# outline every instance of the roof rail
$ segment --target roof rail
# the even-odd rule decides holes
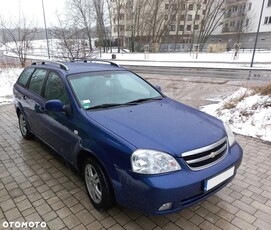
[[[80,59],[73,59],[72,62],[79,61],[85,62],[85,63],[89,62],[96,63],[105,63],[113,65],[117,67],[119,67],[121,66],[116,63],[111,61],[100,59],[95,59],[97,58],[91,59],[87,59],[81,58],[83,59],[78,58]]]
[[[68,68],[64,63],[56,61],[46,60],[38,60],[37,62],[33,62],[32,65],[40,64],[45,65],[47,63],[56,64],[54,65],[59,65],[61,69],[63,69],[67,71],[69,70]]]

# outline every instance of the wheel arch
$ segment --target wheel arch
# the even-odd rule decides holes
[[[114,176],[112,176],[112,170],[114,169],[108,170],[108,167],[105,166],[101,159],[98,158],[96,154],[95,155],[92,151],[86,150],[81,150],[77,155],[76,163],[76,167],[82,176],[84,176],[84,171],[83,173],[84,167],[84,162],[89,158],[90,158],[96,161],[99,166],[100,166],[108,180],[110,184],[110,186],[114,194],[112,195],[116,198],[115,194],[115,190],[113,184]],[[113,164],[112,165],[113,167]]]

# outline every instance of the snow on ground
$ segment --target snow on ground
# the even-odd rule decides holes
[[[253,137],[259,138],[265,141],[271,142],[271,97],[257,94],[254,94],[252,90],[244,88],[240,88],[240,89],[230,96],[216,104],[207,105],[202,107],[201,110],[214,116],[228,123],[231,127],[234,132],[240,134]]]
[[[251,61],[252,57],[252,52],[248,51],[240,52],[237,59],[234,59],[234,50],[229,52],[213,53],[199,53],[198,58],[196,58],[196,54],[187,52],[173,53],[151,53],[147,54],[141,53],[113,53],[117,56],[113,61],[119,64],[124,65],[141,65],[162,66],[166,66],[197,67],[234,68],[242,68],[246,69],[250,68]],[[271,64],[270,59],[271,51],[262,51],[260,52],[256,52],[253,67],[266,69],[267,68],[271,68]],[[103,59],[111,59],[113,54],[109,53],[103,53],[101,57]]]
[[[4,104],[7,104],[12,102],[12,90],[13,86],[21,72],[22,72],[22,69],[20,68],[1,68],[0,71],[0,106]]]

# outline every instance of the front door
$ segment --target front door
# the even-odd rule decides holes
[[[64,112],[51,112],[44,110],[44,112],[39,114],[40,119],[43,125],[43,139],[60,154],[67,160],[72,163],[73,159],[72,155],[76,146],[79,142],[79,138],[77,133],[73,131],[77,129],[73,122],[74,119],[72,114],[67,114]],[[56,99],[62,101],[63,105],[68,105],[70,104],[68,96],[64,84],[58,75],[54,72],[49,72],[47,80],[45,83],[44,92],[44,99],[45,97],[44,108],[46,100],[51,100]]]

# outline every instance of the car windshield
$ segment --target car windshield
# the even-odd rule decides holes
[[[84,109],[88,109],[105,108],[117,106],[128,105],[145,102],[144,101],[161,99],[163,96],[149,84],[139,77],[131,72],[127,71],[105,71],[101,72],[94,72],[72,75],[68,77],[70,83],[77,98],[81,105]]]

